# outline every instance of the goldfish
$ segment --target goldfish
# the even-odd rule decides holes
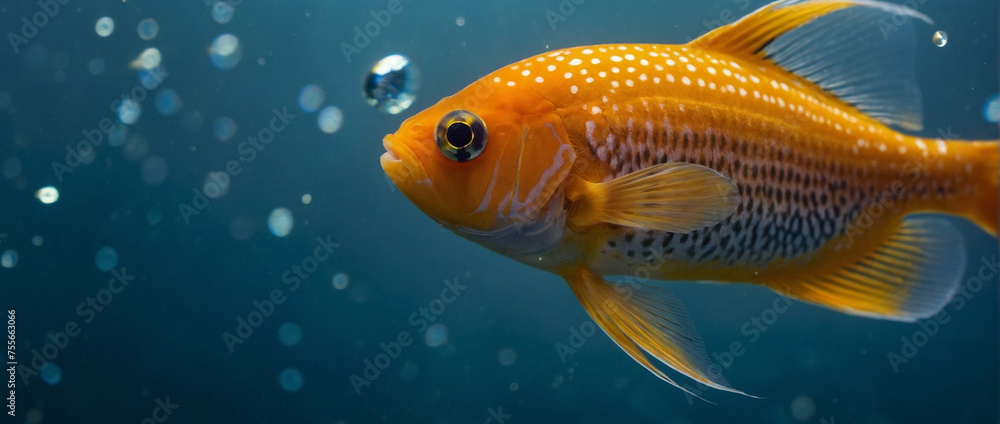
[[[945,215],[965,218],[995,237],[1000,219],[1000,148],[997,141],[969,141],[911,136],[922,128],[920,93],[914,79],[912,51],[884,40],[875,22],[932,21],[921,13],[902,6],[867,0],[780,0],[685,44],[608,44],[554,50],[505,66],[411,117],[383,139],[382,169],[402,193],[427,215],[457,235],[527,265],[562,276],[596,324],[635,361],[661,379],[691,394],[652,359],[707,387],[740,394],[709,362],[704,344],[681,301],[666,291],[670,281],[689,281],[761,285],[790,298],[857,316],[908,322],[935,315],[955,294],[967,262],[963,236]]]

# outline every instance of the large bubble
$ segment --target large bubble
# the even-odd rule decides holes
[[[390,55],[378,61],[373,67],[365,79],[364,92],[368,103],[381,111],[391,114],[398,114],[407,109],[415,100],[420,81],[419,70],[403,55]]]
[[[210,60],[215,67],[222,70],[226,70],[231,69],[237,65],[241,58],[241,46],[238,38],[231,34],[223,34],[214,39],[209,49]]]

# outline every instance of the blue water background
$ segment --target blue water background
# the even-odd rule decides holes
[[[766,289],[741,285],[672,284],[716,359],[738,342],[742,349],[724,373],[734,387],[764,398],[754,399],[708,390],[703,395],[716,404],[695,400],[646,372],[601,333],[586,338],[574,352],[561,357],[556,343],[579,345],[570,335],[589,321],[563,280],[512,262],[440,229],[389,184],[378,164],[382,135],[394,131],[402,120],[507,63],[555,48],[602,43],[682,43],[764,4],[739,0],[583,2],[560,12],[560,1],[401,1],[402,10],[348,61],[341,50],[387,1],[241,2],[229,24],[215,23],[205,2],[70,1],[18,52],[0,42],[0,91],[11,98],[0,110],[0,162],[15,157],[23,169],[0,183],[0,251],[15,250],[20,260],[11,268],[0,268],[0,309],[16,308],[18,362],[24,365],[71,321],[81,330],[51,361],[62,373],[53,385],[34,375],[17,381],[18,416],[4,422],[143,422],[165,398],[180,406],[166,419],[171,422],[315,423],[484,422],[665,423],[975,423],[998,422],[998,280],[993,273],[962,306],[948,305],[949,320],[905,363],[892,367],[887,354],[900,352],[921,326],[849,316],[797,302],[780,314],[769,312],[778,296]],[[911,2],[936,20],[934,26],[918,25],[917,69],[925,103],[924,136],[935,137],[942,131],[968,139],[996,139],[999,133],[979,112],[988,97],[998,92],[998,4],[988,0]],[[128,132],[145,138],[149,152],[166,160],[170,172],[159,185],[143,181],[140,160],[126,160],[123,148],[100,144],[95,160],[57,178],[52,165],[104,118],[115,119],[110,103],[139,84],[137,73],[126,65],[148,46],[160,49],[168,76],[142,102],[142,115]],[[393,52],[408,55],[424,76],[416,103],[402,115],[386,115],[364,104],[360,84],[373,62]],[[275,108],[296,116],[231,182],[228,192],[185,221],[180,204],[190,205],[209,172],[222,171],[248,136],[267,126]],[[97,268],[94,255],[105,245],[118,251],[118,263],[136,278],[87,323],[79,305],[107,286],[112,274]],[[297,107],[298,90],[307,84],[318,84],[345,116],[344,126],[333,135],[319,131],[315,115]],[[466,288],[435,317],[447,330],[447,341],[431,348],[413,315],[442,297],[446,279]],[[997,256],[997,241],[966,221],[954,220],[967,240],[968,278]],[[243,343],[227,346],[223,334],[231,332],[277,289],[285,299]],[[223,32],[239,37],[243,59],[231,70],[216,69],[209,60],[208,45]],[[356,391],[350,375],[360,375],[402,333],[412,339],[373,381]],[[294,291],[285,273],[314,255],[318,237],[340,244]],[[21,18],[41,10],[34,1],[0,5],[1,32],[21,32]],[[179,93],[184,107],[173,117],[158,114],[152,98],[166,87]],[[293,212],[294,230],[278,238],[267,229],[268,214],[281,206]],[[212,136],[212,122],[224,115],[238,123],[236,135],[224,143]],[[135,34],[139,20],[152,17],[161,27],[156,38],[145,42]],[[279,327],[292,322],[301,329],[301,342],[288,347],[279,340]],[[117,27],[109,38],[97,37],[93,25],[101,16],[112,16]],[[51,184],[61,193],[56,204],[39,203],[34,192]],[[769,313],[776,318],[756,339],[746,325]],[[938,28],[949,32],[949,45],[935,48],[929,35]],[[101,57],[107,70],[92,76],[86,63]],[[350,276],[345,290],[331,286],[337,272]],[[254,230],[245,241],[234,236],[234,224]],[[517,353],[513,364],[500,364],[504,348]],[[297,369],[303,382],[296,392],[282,388],[296,378]]]

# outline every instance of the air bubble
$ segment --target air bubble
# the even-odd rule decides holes
[[[106,16],[100,18],[96,21],[95,28],[95,32],[101,37],[108,37],[113,33],[114,29],[114,22],[112,18]]]
[[[947,44],[948,40],[948,34],[944,31],[936,31],[932,37],[932,41],[936,47],[943,47]]]
[[[269,216],[268,223],[268,227],[272,234],[278,237],[285,237],[290,233],[294,226],[293,217],[291,211],[286,208],[278,208],[273,210]]]
[[[388,56],[378,61],[371,70],[365,80],[364,89],[368,104],[384,112],[391,114],[397,114],[404,111],[412,104],[416,97],[416,92],[419,87],[420,81],[419,72],[415,65],[411,64],[410,60],[404,56],[396,54]]]
[[[151,40],[157,36],[159,29],[158,23],[155,19],[151,18],[147,18],[140,22],[137,29],[139,37],[143,40]]]

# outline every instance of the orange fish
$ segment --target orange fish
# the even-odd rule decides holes
[[[920,94],[913,79],[912,50],[883,41],[885,29],[872,24],[884,18],[903,34],[900,17],[930,20],[909,8],[869,0],[784,1],[774,2],[732,24],[713,31],[685,45],[619,44],[560,49],[505,66],[402,123],[398,132],[385,136],[381,165],[390,178],[417,207],[454,233],[523,263],[563,276],[593,320],[630,356],[660,378],[680,388],[650,357],[709,387],[743,394],[710,369],[705,349],[682,304],[651,279],[761,284],[783,295],[850,314],[908,322],[933,315],[947,304],[958,286],[967,261],[961,234],[943,216],[916,213],[950,214],[970,220],[992,235],[997,235],[1000,150],[996,141],[972,142],[915,137],[891,128],[921,129]],[[625,283],[608,283],[604,276],[625,276]]]

